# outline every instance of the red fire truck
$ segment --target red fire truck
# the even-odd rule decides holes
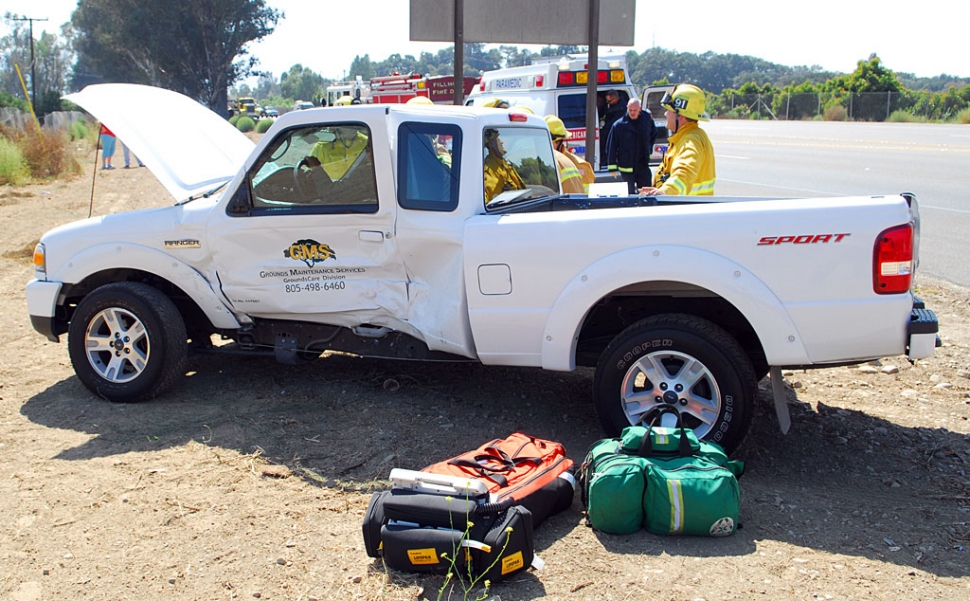
[[[370,96],[368,102],[374,103],[395,104],[404,103],[417,96],[428,97],[432,102],[440,104],[452,104],[454,95],[454,76],[448,75],[430,77],[414,73],[402,74],[397,73],[387,76],[374,77],[370,81]],[[478,81],[475,77],[463,77],[463,96],[467,96]]]

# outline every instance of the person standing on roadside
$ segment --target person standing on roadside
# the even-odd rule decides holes
[[[607,166],[606,153],[608,137],[614,123],[624,115],[624,106],[620,101],[621,98],[619,90],[608,90],[605,94],[605,104],[599,132],[600,167],[604,170]]]
[[[115,135],[102,123],[99,131],[101,147],[102,169],[114,169],[112,162],[112,158],[115,151],[116,141]]]
[[[713,146],[705,131],[698,126],[698,121],[709,121],[704,92],[691,84],[679,84],[660,101],[666,109],[665,116],[670,134],[668,149],[651,186],[642,187],[638,193],[642,196],[671,195],[713,195],[716,176]]]
[[[618,172],[628,186],[628,193],[633,196],[641,187],[648,186],[652,183],[649,161],[650,153],[656,134],[655,126],[649,111],[642,110],[639,99],[633,98],[628,101],[626,114],[614,123],[609,133],[607,145],[607,169],[612,172]]]
[[[121,143],[123,152],[124,162],[124,168],[129,170],[130,166],[130,157],[134,154],[130,152],[130,151],[126,144],[122,141]],[[138,167],[143,167],[144,165],[140,159],[136,155],[135,157]]]

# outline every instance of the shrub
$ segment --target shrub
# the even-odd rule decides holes
[[[237,114],[230,117],[229,121],[230,125],[234,126],[235,127],[240,119],[240,115]]]
[[[834,104],[825,108],[823,115],[824,121],[845,121],[847,117],[847,110],[840,104]]]
[[[63,174],[80,174],[80,166],[74,156],[73,147],[66,131],[55,133],[49,132],[39,133],[35,127],[29,127],[23,130],[13,129],[6,129],[0,133],[16,144],[26,163],[30,177],[44,179],[56,177]]]
[[[955,118],[955,122],[959,124],[970,124],[970,108],[965,108],[958,112]]]
[[[254,130],[255,126],[255,121],[251,117],[245,116],[241,116],[238,120],[235,125],[238,130],[244,133]]]
[[[11,140],[0,134],[0,184],[10,184],[17,185],[21,184],[28,178],[29,174],[26,161],[18,146]]]
[[[256,133],[262,134],[266,132],[270,128],[274,122],[272,119],[260,119],[256,124]]]
[[[90,139],[91,130],[83,119],[71,123],[69,130],[70,141]]]
[[[917,122],[925,122],[925,119],[918,117],[907,111],[900,109],[892,112],[886,122],[914,123]]]

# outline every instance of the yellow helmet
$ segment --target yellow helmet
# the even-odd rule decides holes
[[[535,115],[534,111],[527,106],[514,106],[509,109],[510,112],[514,112],[522,114]]]
[[[501,98],[495,98],[485,102],[480,106],[490,108],[496,108],[509,109],[509,103]]]
[[[349,96],[345,95],[340,97],[334,102],[334,106],[347,106],[351,104],[353,99]]]
[[[571,133],[566,128],[563,121],[555,115],[549,115],[544,118],[553,138],[562,138],[567,139],[571,137]]]
[[[410,104],[413,105],[417,104],[424,105],[430,105],[434,104],[428,97],[424,96],[415,96],[407,101],[406,104]]]
[[[709,121],[710,117],[706,110],[706,99],[703,91],[694,85],[688,84],[678,84],[673,91],[665,94],[660,104],[678,114],[687,118],[699,121]]]

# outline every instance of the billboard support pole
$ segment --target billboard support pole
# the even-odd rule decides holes
[[[598,83],[598,59],[600,0],[589,0],[588,39],[587,89],[586,110],[586,135],[585,160],[592,165],[595,161],[596,149],[596,127],[598,119],[596,100]],[[601,135],[608,135],[609,132],[600,132]]]
[[[464,55],[463,49],[464,39],[463,23],[464,9],[464,0],[454,0],[454,90],[453,101],[454,105],[462,105],[464,100]]]

